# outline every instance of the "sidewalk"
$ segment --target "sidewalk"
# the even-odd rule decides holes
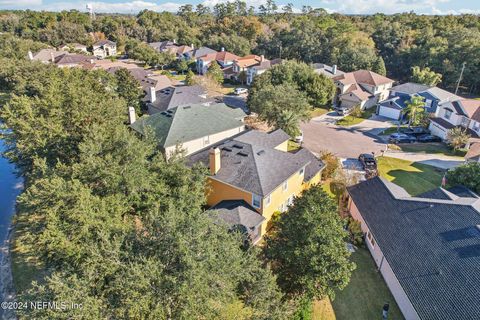
[[[460,157],[456,157],[439,154],[431,154],[417,153],[389,150],[384,153],[384,156],[389,157],[406,160],[414,162],[417,162],[437,167],[443,169],[450,169],[458,166],[464,163],[464,159]]]

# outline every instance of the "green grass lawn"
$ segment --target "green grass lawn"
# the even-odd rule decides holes
[[[329,110],[325,108],[314,108],[314,109],[310,111],[310,117],[313,118],[318,117],[329,112]]]
[[[377,157],[379,175],[404,188],[409,193],[414,196],[436,188],[441,186],[441,182],[444,172],[445,171],[428,165],[419,163],[415,163],[405,160],[387,157]]]
[[[397,133],[399,129],[398,126],[393,126],[389,128],[388,128],[383,131],[382,131],[381,135],[390,135],[394,133]],[[407,127],[405,124],[404,126],[400,126],[400,128],[407,128]]]
[[[46,274],[45,265],[41,262],[38,259],[29,247],[24,245],[22,242],[23,237],[28,238],[30,234],[26,231],[28,224],[32,223],[32,219],[35,220],[34,215],[27,217],[27,215],[16,215],[14,219],[14,231],[11,248],[11,264],[14,286],[16,293],[21,293],[30,287],[33,280],[40,282]]]
[[[348,115],[337,121],[336,124],[340,126],[350,126],[355,125],[360,123],[366,119],[370,118],[375,112],[375,108],[373,107],[362,112],[362,116],[360,117],[355,117],[351,115]]]
[[[441,154],[449,156],[455,156],[462,157],[466,155],[466,150],[459,150],[455,151],[443,143],[414,143],[412,144],[399,144],[400,149],[405,152],[410,152],[430,154]]]
[[[382,275],[378,272],[375,264],[367,248],[360,247],[356,252],[352,254],[351,258],[356,264],[356,269],[353,273],[349,285],[343,290],[337,292],[332,304],[335,314],[337,320],[370,320],[381,319],[383,305],[388,302],[390,305],[388,320],[393,320],[404,319],[395,301],[383,279]]]

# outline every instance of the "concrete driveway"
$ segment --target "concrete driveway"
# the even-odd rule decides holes
[[[392,125],[384,118],[375,116],[356,125],[349,127],[336,126],[335,123],[340,117],[332,112],[310,120],[310,122],[301,124],[304,136],[304,146],[313,152],[318,154],[325,150],[329,151],[341,158],[357,158],[359,154],[375,152],[376,155],[380,155],[382,150],[386,150],[386,143],[377,134]]]

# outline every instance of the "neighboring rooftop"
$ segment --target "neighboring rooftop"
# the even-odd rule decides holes
[[[266,219],[256,211],[253,207],[243,200],[224,200],[209,209],[218,211],[218,218],[225,223],[230,227],[233,227],[238,225],[242,225],[248,228],[254,228],[260,225]]]
[[[377,177],[348,188],[348,192],[357,207],[404,291],[421,319],[480,319],[480,292],[475,284],[480,283],[480,199],[469,197],[460,197],[447,190],[440,190],[450,199],[438,199],[438,194],[432,198],[410,197],[405,190],[382,178]]]
[[[196,59],[205,55],[213,53],[217,53],[218,52],[210,48],[206,47],[200,47],[198,48],[193,50],[193,58],[195,58]]]
[[[107,45],[111,46],[115,46],[116,44],[115,42],[105,39],[104,40],[100,40],[96,42],[93,44],[93,48],[96,48],[101,47]]]
[[[240,189],[262,196],[268,195],[287,179],[301,169],[305,167],[304,178],[307,181],[324,168],[324,164],[309,151],[303,148],[294,153],[277,150],[274,146],[290,139],[282,130],[278,130],[268,133],[257,131],[249,131],[238,135],[230,139],[225,140],[189,156],[189,163],[203,163],[205,167],[209,165],[209,148],[219,148],[221,153],[221,163],[219,171],[212,178],[234,186]]]
[[[43,62],[54,62],[58,57],[68,54],[70,52],[61,50],[57,51],[56,49],[41,49],[40,51],[34,54],[32,60],[37,60]],[[52,61],[52,57],[53,59],[54,61]]]
[[[424,91],[419,92],[419,96],[420,95],[432,100],[432,98],[439,100],[441,102],[457,100],[462,98],[452,93],[442,89],[434,86]]]
[[[338,81],[344,84],[352,84],[354,83],[365,84],[373,86],[377,86],[389,83],[393,83],[395,81],[371,71],[365,70],[359,70],[353,72],[341,74],[337,76],[333,77],[333,80]]]
[[[469,161],[475,161],[480,162],[480,142],[478,142],[471,144],[471,145],[466,155],[465,154],[465,159]]]
[[[315,72],[319,74],[322,74],[330,78],[331,78],[345,73],[344,72],[338,69],[336,65],[332,66],[320,63],[316,63],[312,65],[312,66]]]
[[[429,89],[431,86],[410,82],[402,84],[393,87],[388,90],[403,93],[410,95],[424,91]]]
[[[131,125],[133,129],[143,135],[148,128],[152,129],[158,142],[161,147],[165,148],[217,133],[243,126],[242,120],[246,114],[240,109],[234,109],[229,107],[222,103],[207,106],[201,105],[187,105],[181,106],[148,116],[143,116]]]

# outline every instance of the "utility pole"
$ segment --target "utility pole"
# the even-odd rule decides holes
[[[466,63],[464,62],[463,62],[461,71],[456,87],[455,91],[455,95],[457,94],[461,80],[462,80],[463,74],[465,67]]]

